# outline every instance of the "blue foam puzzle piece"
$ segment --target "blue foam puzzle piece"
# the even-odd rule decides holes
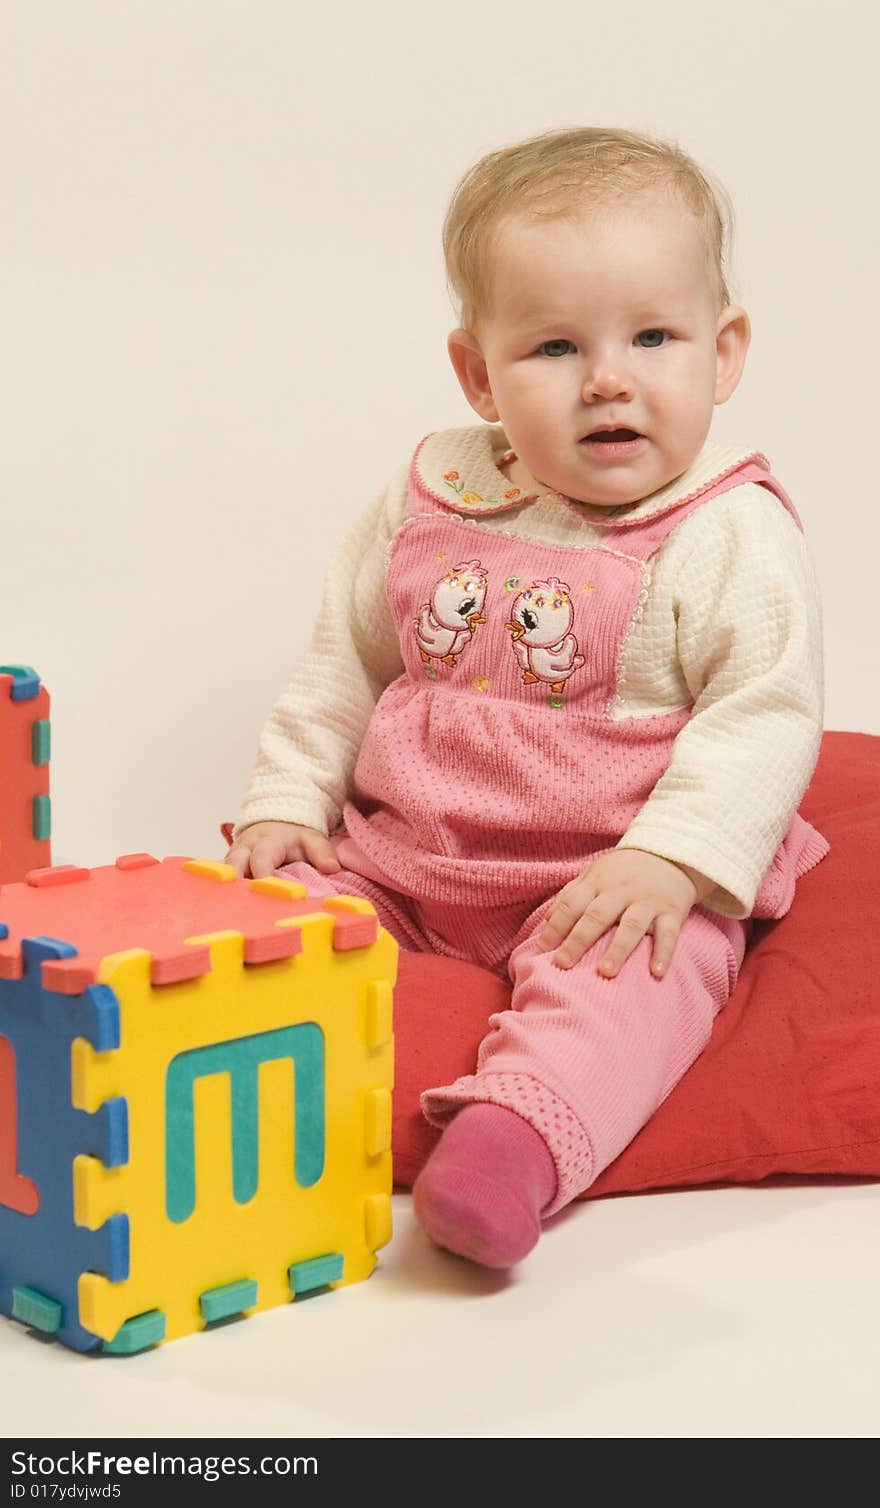
[[[85,1037],[97,1051],[108,1051],[119,1044],[119,1008],[114,992],[106,985],[93,985],[75,997],[43,989],[41,967],[45,959],[76,956],[76,948],[62,940],[36,936],[22,941],[23,977],[19,980],[0,980],[0,1032],[11,1044],[15,1058],[17,1117],[17,1169],[36,1183],[40,1202],[37,1212],[29,1216],[0,1204],[0,1252],[4,1253],[0,1281],[0,1311],[12,1315],[14,1288],[26,1287],[50,1296],[63,1307],[58,1339],[82,1352],[100,1347],[101,1340],[78,1323],[78,1278],[84,1271],[96,1271],[112,1281],[122,1281],[129,1273],[129,1223],[126,1214],[114,1214],[94,1233],[73,1223],[73,1160],[81,1152],[118,1159],[127,1149],[127,1117],[110,1103],[94,1115],[74,1109],[71,1102],[71,1048],[74,1038]]]
[[[129,1156],[128,1115],[127,1101],[122,1097],[116,1097],[103,1103],[96,1112],[88,1117],[87,1143],[82,1150],[97,1158],[107,1167],[115,1167],[127,1165]]]
[[[13,676],[13,684],[11,688],[11,700],[16,701],[22,701],[32,699],[39,694],[41,683],[40,678],[30,666],[0,665],[0,674],[7,674]]]
[[[101,984],[86,987],[80,996],[64,998],[73,1000],[76,1029],[75,1035],[83,1037],[90,1042],[97,1053],[118,1049],[121,1041],[120,1016],[117,998],[111,987]]]

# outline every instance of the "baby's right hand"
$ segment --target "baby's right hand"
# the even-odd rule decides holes
[[[304,859],[321,873],[332,874],[342,869],[334,849],[327,836],[320,831],[306,826],[283,822],[266,821],[252,824],[244,828],[226,854],[225,862],[233,866],[241,877],[249,875],[255,878],[270,876],[282,865]]]

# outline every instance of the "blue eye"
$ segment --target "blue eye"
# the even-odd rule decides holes
[[[653,342],[649,345],[642,348],[651,349],[659,349],[662,343],[662,339],[669,333],[659,329],[649,329],[641,332],[637,338],[640,342],[643,336],[656,336],[661,337],[661,341],[655,343]]]
[[[563,338],[558,338],[546,341],[538,348],[541,353],[554,357],[562,356],[568,354],[567,350],[553,349],[547,349],[552,348],[567,347],[574,351],[574,346],[572,342]]]

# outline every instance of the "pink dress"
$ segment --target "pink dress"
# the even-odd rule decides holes
[[[668,766],[673,742],[692,710],[627,719],[611,716],[624,637],[645,598],[644,565],[686,515],[729,488],[751,481],[767,486],[802,528],[794,506],[758,451],[709,484],[644,521],[600,520],[606,539],[602,547],[558,546],[467,522],[467,504],[436,494],[419,474],[416,450],[410,476],[410,515],[394,539],[386,585],[406,669],[379,698],[359,753],[354,791],[335,842],[344,871],[328,879],[302,863],[285,869],[317,891],[353,891],[369,897],[401,944],[467,958],[508,974],[514,986],[510,1010],[492,1017],[473,1074],[422,1095],[424,1114],[440,1126],[468,1100],[487,1100],[513,1108],[540,1130],[556,1161],[559,1186],[550,1214],[583,1190],[628,1142],[699,1054],[738,976],[749,925],[696,906],[684,924],[670,969],[661,981],[649,974],[652,939],[645,937],[612,981],[596,973],[608,933],[570,970],[559,969],[534,941],[555,893],[597,856],[614,848]],[[828,842],[797,813],[759,888],[752,916],[779,917],[791,906],[797,879],[827,853]]]

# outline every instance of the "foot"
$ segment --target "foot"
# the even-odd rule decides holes
[[[416,1217],[432,1240],[450,1251],[491,1268],[506,1268],[525,1257],[537,1242],[540,1234],[540,1213],[553,1199],[558,1181],[554,1161],[541,1135],[515,1111],[482,1101],[466,1105],[449,1124],[413,1187],[413,1200]]]

